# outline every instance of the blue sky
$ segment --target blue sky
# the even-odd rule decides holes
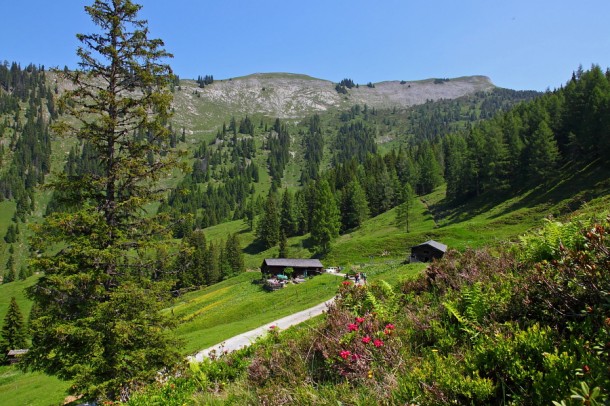
[[[469,75],[487,75],[498,86],[516,89],[546,90],[562,86],[581,63],[585,69],[596,63],[604,69],[610,66],[610,0],[555,1],[539,0],[464,0],[460,1],[364,0],[311,0],[303,1],[281,0],[173,0],[135,0],[144,6],[140,15],[149,21],[151,36],[165,40],[167,50],[173,53],[172,68],[182,78],[194,78],[208,74],[220,79],[260,72],[284,72],[301,73],[334,81],[349,77],[358,83],[377,82],[385,80],[415,80],[433,77],[455,77]],[[31,0],[25,3],[7,1],[1,7],[3,18],[0,24],[0,59],[28,64],[76,67],[75,49],[79,46],[74,34],[91,32],[94,28],[83,8],[94,0]]]

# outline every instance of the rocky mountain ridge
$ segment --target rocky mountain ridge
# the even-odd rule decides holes
[[[316,112],[321,112],[336,108],[348,108],[356,104],[367,105],[371,108],[404,108],[423,103],[430,100],[453,99],[472,94],[476,92],[490,90],[495,87],[489,78],[484,76],[472,76],[449,79],[430,79],[418,81],[388,81],[367,85],[360,85],[347,90],[346,94],[339,93],[335,88],[336,83],[303,75],[282,73],[265,73],[215,81],[201,89],[195,80],[182,80],[176,89],[174,99],[175,109],[183,114],[193,114],[201,119],[219,117],[225,119],[227,115],[248,115],[259,114],[286,119],[297,119]]]

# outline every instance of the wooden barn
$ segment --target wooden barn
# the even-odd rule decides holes
[[[7,354],[7,358],[10,364],[12,365],[18,363],[24,355],[28,353],[29,349],[11,349],[13,350],[9,350]]]
[[[421,244],[411,247],[411,251],[410,262],[428,262],[434,259],[438,259],[442,258],[447,250],[447,246],[441,243],[437,242],[433,240],[429,240]]]
[[[323,269],[322,263],[317,259],[301,259],[279,258],[271,258],[264,260],[261,266],[261,270],[264,275],[271,275],[276,276],[280,274],[284,274],[285,268],[292,268],[294,271],[292,275],[294,277],[299,277],[315,275],[322,273]]]

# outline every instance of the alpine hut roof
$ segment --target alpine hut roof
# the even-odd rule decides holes
[[[433,240],[430,240],[425,242],[418,245],[411,247],[413,248],[427,246],[429,246],[435,249],[444,253],[445,253],[447,249],[447,245],[437,242]]]

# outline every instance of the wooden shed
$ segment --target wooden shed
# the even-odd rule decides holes
[[[410,262],[428,262],[434,259],[438,259],[442,258],[447,250],[447,246],[441,243],[437,242],[433,240],[429,240],[421,244],[411,247],[411,251]]]
[[[8,351],[7,356],[8,360],[11,365],[18,363],[21,359],[29,350],[27,349],[13,349]]]
[[[276,276],[280,274],[284,274],[285,268],[291,268],[294,270],[293,277],[302,276],[309,276],[322,273],[323,269],[322,263],[317,259],[301,259],[279,258],[272,258],[264,260],[261,266],[261,270],[263,274]]]

